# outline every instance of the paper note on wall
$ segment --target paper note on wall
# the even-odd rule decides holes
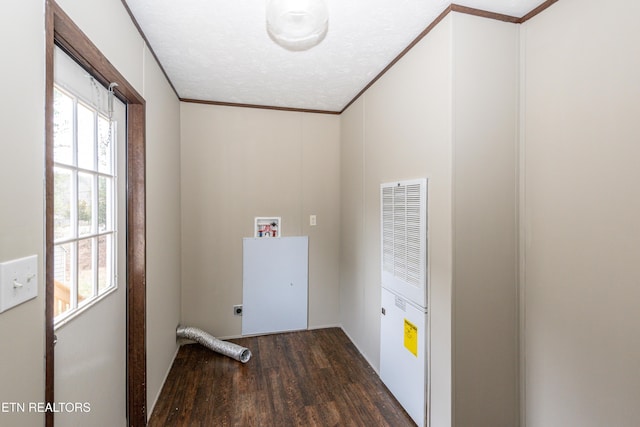
[[[418,327],[406,319],[404,319],[404,345],[414,356],[418,357]]]

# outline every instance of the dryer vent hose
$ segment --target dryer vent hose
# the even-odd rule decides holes
[[[233,343],[217,339],[206,332],[194,327],[188,327],[178,326],[176,332],[177,338],[187,339],[196,342],[209,349],[239,361],[246,364],[251,358],[251,350]]]

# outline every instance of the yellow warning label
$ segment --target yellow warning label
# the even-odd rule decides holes
[[[404,319],[404,345],[414,356],[418,357],[418,327],[406,319]]]

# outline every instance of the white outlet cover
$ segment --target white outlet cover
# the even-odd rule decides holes
[[[37,297],[38,287],[38,255],[34,255],[27,257],[0,263],[0,313],[8,310],[20,304],[33,298]]]

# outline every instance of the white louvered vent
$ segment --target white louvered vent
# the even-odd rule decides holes
[[[403,287],[407,285],[420,289],[424,289],[426,285],[426,270],[427,234],[426,219],[427,179],[381,184],[382,260],[382,272],[383,286],[395,288],[399,293],[406,293]],[[423,297],[419,296],[417,303],[423,302]]]

